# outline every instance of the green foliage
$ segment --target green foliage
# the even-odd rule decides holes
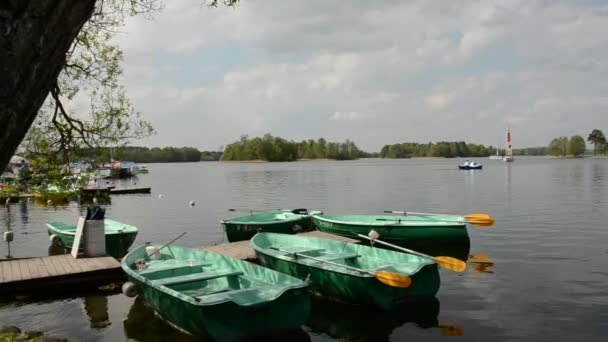
[[[423,157],[445,157],[449,158],[456,157],[483,157],[495,153],[495,147],[475,144],[468,144],[463,141],[457,142],[447,142],[443,141],[441,142],[424,144],[414,143],[407,143],[388,145],[383,146],[379,155],[383,158],[400,158]]]
[[[0,198],[3,199],[5,198],[19,195],[20,192],[18,188],[17,183],[13,182],[9,183],[4,183],[0,185]]]
[[[593,129],[591,133],[588,136],[587,141],[588,141],[594,145],[594,155],[598,154],[598,152],[604,154],[607,152],[607,142],[603,132],[601,130],[597,129]]]
[[[567,147],[567,155],[578,156],[580,156],[584,154],[586,147],[585,140],[579,135],[574,135],[569,139]]]
[[[547,153],[547,147],[527,147],[529,148],[513,149],[513,155],[527,155],[531,156],[546,155]],[[503,154],[504,156],[504,152],[502,152]]]
[[[138,163],[151,163],[160,162],[164,163],[177,162],[198,162],[202,160],[205,153],[206,160],[219,160],[220,152],[202,152],[195,148],[191,147],[183,147],[179,148],[173,147],[166,147],[162,148],[156,147],[152,148],[142,147],[120,147],[112,150],[112,159],[117,160],[130,161]],[[80,160],[99,161],[104,161],[106,162],[110,160],[110,152],[109,148],[97,148],[93,149],[82,149],[78,154]]]
[[[75,151],[83,147],[122,146],[132,139],[139,139],[155,133],[150,124],[140,119],[140,114],[135,111],[124,89],[119,83],[122,72],[123,52],[111,41],[114,35],[124,23],[127,17],[135,15],[144,15],[160,9],[160,0],[105,0],[97,2],[93,15],[84,25],[67,53],[65,65],[45,104],[40,110],[36,120],[25,139],[22,147],[30,153],[47,159],[47,162],[56,162],[66,163],[73,159]],[[79,100],[88,99],[90,103],[86,107],[73,105]],[[49,158],[48,155],[56,155],[58,158]],[[68,110],[76,107],[78,111]]]
[[[262,137],[256,137],[252,139],[245,135],[241,137],[239,141],[227,145],[223,153],[221,160],[228,161],[258,160],[273,161],[294,161],[298,159],[319,159],[323,158],[341,160],[350,160],[359,158],[364,153],[358,149],[354,142],[347,140],[343,143],[327,142],[325,139],[321,138],[316,141],[311,139],[299,142],[289,141],[279,137],[274,137],[269,134],[267,134]]]
[[[563,137],[558,137],[553,139],[550,143],[548,147],[547,152],[549,155],[556,156],[567,156],[568,138],[565,136],[561,136]]]

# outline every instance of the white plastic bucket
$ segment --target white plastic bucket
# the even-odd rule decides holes
[[[155,252],[159,250],[159,247],[155,246],[147,246],[146,249],[145,247],[147,255],[150,257],[151,260],[157,260],[161,258],[161,255],[159,251],[159,253],[155,253]],[[155,254],[153,254],[154,252]]]

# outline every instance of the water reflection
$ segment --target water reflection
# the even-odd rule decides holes
[[[127,318],[123,323],[124,332],[127,337],[136,341],[157,342],[166,341],[179,342],[202,341],[215,341],[209,336],[193,336],[185,333],[173,327],[167,322],[161,318],[138,296],[134,301],[128,313]],[[244,337],[238,341],[254,341],[258,340],[275,341],[310,341],[310,338],[306,332],[301,329],[282,333],[267,335],[261,335]]]
[[[475,273],[489,273],[493,275],[494,271],[490,269],[494,266],[494,262],[490,262],[488,256],[485,254],[473,254],[469,256],[467,263],[471,271]]]
[[[395,310],[385,311],[370,307],[355,306],[333,302],[317,298],[313,299],[310,316],[306,325],[311,328],[313,333],[323,333],[335,338],[351,340],[388,341],[393,330],[409,322],[416,324],[420,328],[429,328],[438,327],[438,318],[440,307],[439,300],[433,297],[413,301]]]
[[[83,303],[83,307],[86,314],[88,316],[91,328],[97,329],[101,329],[106,327],[110,325],[108,310],[108,300],[107,296],[103,295],[92,296],[84,297]]]
[[[22,223],[25,225],[28,223],[28,219],[29,215],[28,210],[28,206],[26,201],[22,201],[19,203],[20,209],[20,215]]]

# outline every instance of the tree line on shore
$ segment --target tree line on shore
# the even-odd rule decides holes
[[[455,142],[448,142],[442,141],[434,143],[430,142],[425,144],[417,143],[403,143],[383,146],[380,152],[380,158],[401,158],[424,157],[443,157],[447,158],[460,157],[486,157],[496,152],[496,148],[492,146],[486,146],[479,144],[468,144],[463,141]]]
[[[565,157],[566,156],[579,157],[584,155],[586,151],[586,146],[585,139],[580,135],[574,135],[570,137],[564,136],[557,137],[552,140],[547,148],[547,154],[553,156]],[[608,145],[605,137],[603,133],[600,129],[593,129],[587,137],[587,141],[593,145],[593,155],[604,155],[608,153]]]
[[[182,162],[216,161],[220,159],[222,152],[216,151],[201,151],[196,148],[190,147],[155,147],[151,148],[143,147],[130,146],[111,149],[107,148],[84,149],[78,154],[80,159],[87,160],[105,161],[116,160],[130,161],[138,163],[153,163],[157,162],[161,163]]]
[[[155,163],[214,161],[248,161],[252,160],[275,161],[292,161],[306,159],[323,159],[348,160],[377,157],[390,159],[420,157],[486,157],[497,153],[504,156],[504,149],[461,141],[453,142],[442,141],[434,143],[401,143],[384,145],[380,152],[371,153],[360,150],[353,141],[347,140],[341,143],[328,141],[323,138],[303,140],[298,142],[267,134],[262,137],[250,138],[244,135],[237,141],[228,145],[221,151],[201,151],[193,147],[144,147],[130,146],[115,148],[96,148],[82,149],[76,154],[79,159],[95,161],[123,160],[141,163]],[[582,156],[586,150],[585,139],[579,135],[569,137],[563,136],[554,138],[547,147],[533,147],[514,149],[512,154],[520,155]],[[595,129],[587,136],[587,141],[594,145],[593,154],[608,154],[608,144],[602,130]]]
[[[226,146],[221,157],[221,161],[245,161],[252,160],[275,161],[294,161],[300,159],[323,159],[350,160],[372,155],[362,151],[350,140],[341,143],[333,142],[328,142],[324,138],[304,140],[300,142],[290,141],[280,137],[275,137],[270,134],[266,134],[262,137],[249,138],[246,134],[242,136],[239,140]]]

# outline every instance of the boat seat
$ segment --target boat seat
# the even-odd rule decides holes
[[[185,270],[193,268],[202,267],[207,267],[212,266],[212,264],[206,263],[193,263],[191,264],[188,262],[172,263],[164,267],[158,267],[152,262],[150,268],[137,272],[143,276],[148,276],[155,273],[170,270]]]
[[[196,273],[180,276],[152,280],[152,284],[157,285],[161,285],[166,286],[198,281],[204,280],[208,280],[222,277],[226,277],[240,275],[244,273],[240,271],[222,271],[218,272],[208,272]]]
[[[288,253],[298,253],[319,252],[324,251],[326,250],[322,248],[318,248],[298,247],[289,247],[275,246],[271,246],[270,249],[282,251],[284,251]]]
[[[222,290],[213,293],[194,297],[200,302],[212,302],[219,299],[228,298],[235,303],[239,305],[251,305],[267,301],[275,296],[277,291],[280,291],[286,287],[282,285],[265,285],[263,286],[259,286],[248,288],[229,290],[230,291]]]
[[[357,253],[339,253],[335,254],[327,254],[329,255],[315,257],[315,258],[324,260],[329,261],[344,259],[346,259],[355,258],[361,256]]]

